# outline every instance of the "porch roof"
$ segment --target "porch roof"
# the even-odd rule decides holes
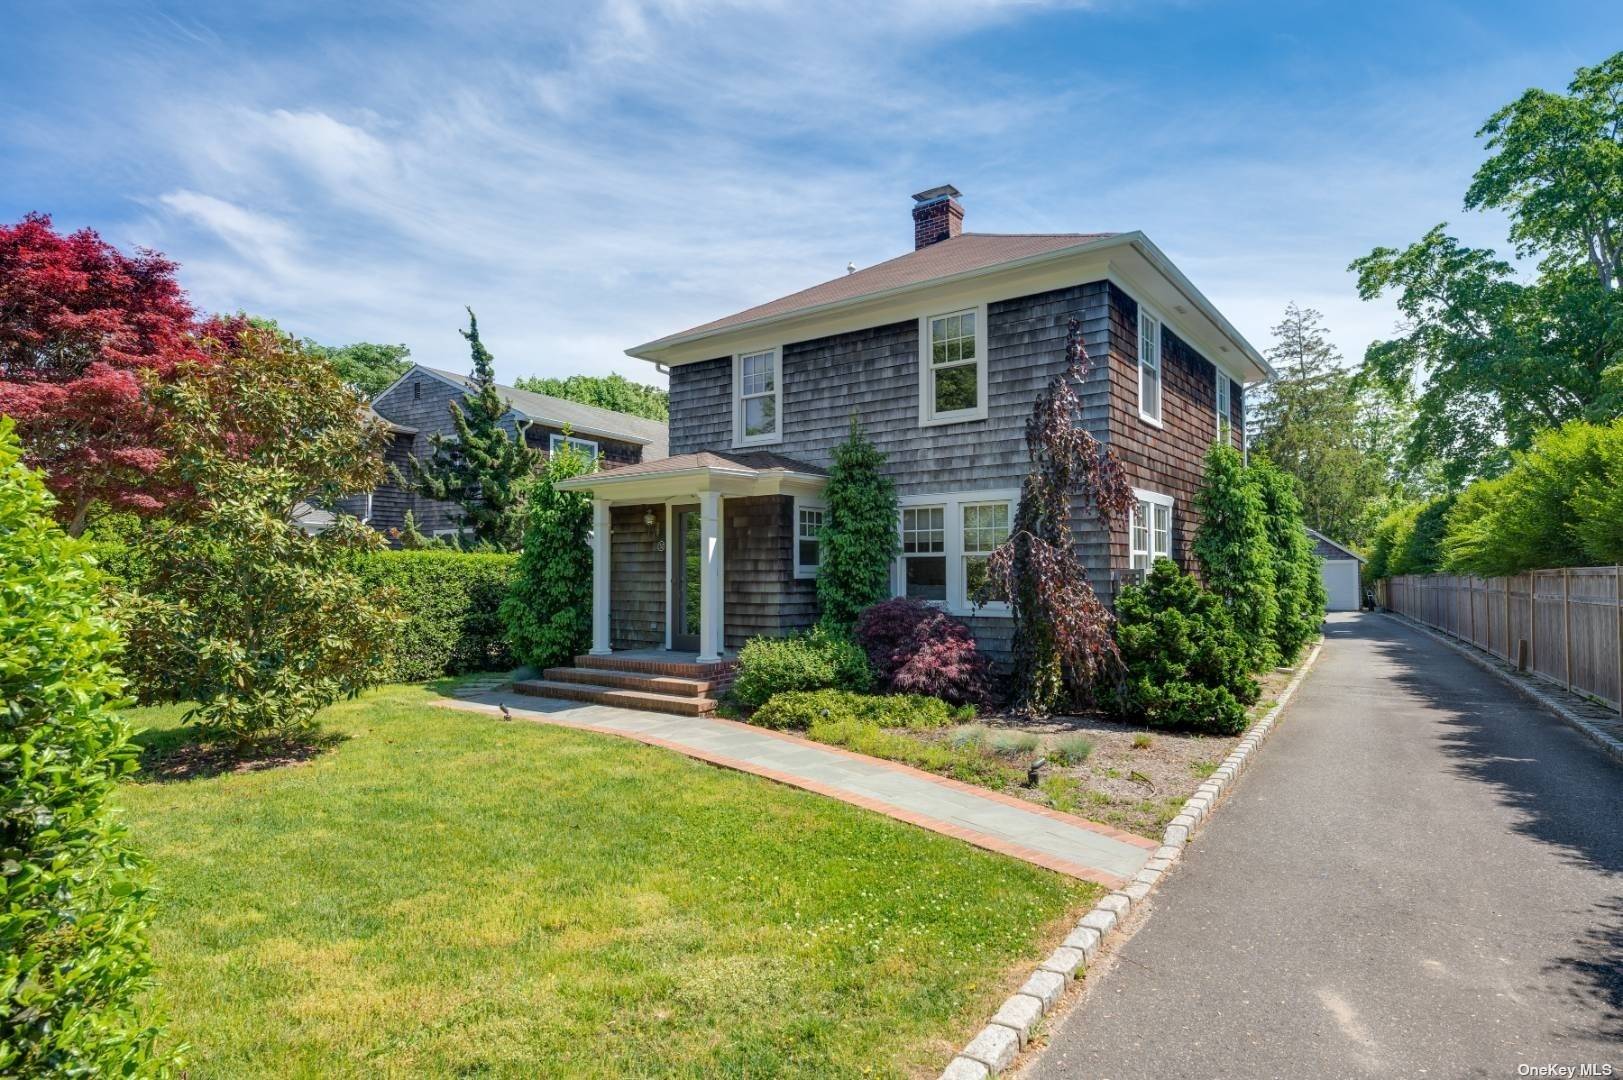
[[[817,494],[827,483],[827,470],[768,451],[701,451],[606,470],[567,479],[557,485],[560,489],[589,492],[595,497],[619,502],[656,501],[713,491],[732,497],[779,494]]]

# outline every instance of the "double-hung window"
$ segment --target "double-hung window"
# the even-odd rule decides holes
[[[901,543],[904,595],[911,598],[934,602],[946,602],[947,596],[946,509],[942,506],[904,507],[901,512]]]
[[[966,607],[972,605],[978,593],[987,582],[987,561],[990,554],[1008,539],[1010,532],[1010,504],[1005,501],[990,503],[966,503],[961,505],[962,521],[962,552],[964,603]],[[1003,599],[994,592],[993,600]]]
[[[823,507],[803,504],[796,498],[795,505],[795,533],[796,575],[800,577],[814,577],[820,568],[821,560],[821,534],[826,512]]]
[[[1231,441],[1232,422],[1231,417],[1231,384],[1227,375],[1220,369],[1216,369],[1216,442],[1222,445],[1229,445]]]
[[[549,453],[556,452],[560,447],[567,445],[572,447],[589,461],[596,461],[600,449],[596,442],[558,434],[550,434],[549,439]]]
[[[921,352],[921,384],[920,388],[921,422],[925,424],[948,423],[986,418],[987,412],[987,370],[985,352],[985,317],[981,307],[956,312],[929,316],[920,320]]]
[[[978,604],[982,588],[987,582],[989,556],[1009,538],[1017,492],[1010,490],[982,490],[905,497],[900,512],[900,553],[895,594],[938,604],[957,614],[1003,614],[1008,610],[1004,599],[994,593]]]
[[[1139,382],[1139,409],[1140,417],[1157,425],[1161,424],[1162,400],[1161,338],[1161,322],[1141,304],[1139,308],[1138,362]]]
[[[1148,571],[1157,558],[1172,558],[1171,541],[1173,502],[1171,497],[1147,491],[1136,491],[1129,527],[1130,567],[1136,571]]]
[[[781,434],[779,425],[781,376],[778,349],[769,350],[739,354],[735,360],[735,443],[740,445],[781,441]]]

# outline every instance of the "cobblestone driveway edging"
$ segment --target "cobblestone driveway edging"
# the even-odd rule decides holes
[[[1053,1010],[1071,981],[1081,976],[1105,940],[1150,893],[1179,860],[1186,843],[1210,816],[1221,799],[1248,765],[1323,650],[1322,639],[1314,645],[1273,706],[1262,718],[1255,722],[1210,778],[1203,782],[1164,831],[1162,844],[1129,885],[1104,897],[1076,923],[1076,927],[945,1068],[939,1080],[981,1080],[998,1075],[1013,1063],[1043,1017]]]

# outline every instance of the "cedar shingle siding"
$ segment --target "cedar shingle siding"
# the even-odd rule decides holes
[[[1174,497],[1173,558],[1186,571],[1194,567],[1191,546],[1201,518],[1194,502],[1202,483],[1205,454],[1216,438],[1216,378],[1222,377],[1214,365],[1181,339],[1169,325],[1162,325],[1162,428],[1141,419],[1138,410],[1138,305],[1124,291],[1110,286],[1112,315],[1111,374],[1108,438],[1134,486]],[[1118,581],[1129,572],[1130,554],[1126,529],[1118,530],[1110,545],[1110,574]],[[1238,448],[1244,427],[1243,395],[1237,385],[1230,385],[1231,437]]]
[[[1083,422],[1096,437],[1116,448],[1133,485],[1174,496],[1174,553],[1186,567],[1197,518],[1193,506],[1206,450],[1215,436],[1216,367],[1163,325],[1163,427],[1141,421],[1137,407],[1137,304],[1113,283],[1099,281],[990,304],[987,308],[988,417],[982,420],[939,426],[919,426],[919,324],[910,320],[782,345],[781,440],[766,449],[826,469],[853,416],[883,453],[899,495],[1018,488],[1028,469],[1024,425],[1035,398],[1063,364],[1068,319],[1081,318],[1085,345],[1096,364],[1082,392]],[[731,648],[755,633],[779,633],[810,622],[814,611],[810,583],[794,579],[787,498],[782,515],[768,513],[753,500],[725,501],[726,641]],[[731,356],[672,368],[670,450],[673,455],[732,448],[733,377]],[[1072,521],[1094,588],[1108,600],[1129,570],[1126,523],[1107,536],[1090,517]],[[1008,655],[1009,620],[979,615],[968,620],[986,649],[998,658]],[[1237,383],[1231,389],[1234,439],[1243,431],[1243,396]]]

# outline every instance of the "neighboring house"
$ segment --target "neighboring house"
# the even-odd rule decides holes
[[[1315,552],[1321,560],[1321,574],[1327,597],[1327,611],[1356,611],[1361,609],[1360,569],[1366,560],[1355,552],[1329,539],[1315,530],[1308,528],[1307,532],[1315,544]]]
[[[1188,566],[1204,454],[1215,439],[1241,446],[1243,387],[1272,376],[1268,364],[1150,240],[1140,232],[1018,235],[962,233],[963,210],[951,186],[915,195],[913,252],[628,350],[628,354],[670,369],[670,457],[566,482],[593,495],[596,516],[593,653],[670,649],[712,663],[757,634],[784,634],[813,622],[824,490],[832,447],[845,438],[853,415],[886,456],[901,502],[892,592],[929,600],[966,619],[989,652],[1006,656],[1011,631],[1006,608],[971,606],[971,583],[988,553],[1006,538],[1028,462],[1024,426],[1036,396],[1063,365],[1068,319],[1080,318],[1095,369],[1083,390],[1085,424],[1118,455],[1140,498],[1131,523],[1108,535],[1086,518],[1078,521],[1078,543],[1097,591],[1111,599],[1119,583],[1164,554]]]
[[[524,431],[527,444],[545,455],[566,438],[597,461],[604,470],[661,459],[667,452],[667,424],[500,385],[496,389],[510,407],[503,426]],[[408,457],[426,460],[433,454],[431,439],[436,433],[452,439],[456,434],[448,405],[471,394],[475,383],[466,376],[415,364],[394,383],[377,395],[370,407],[389,426],[390,440],[385,462],[409,477]],[[456,532],[457,505],[428,499],[400,488],[391,475],[376,491],[346,497],[338,507],[381,531],[401,528],[408,509],[423,534],[444,539]]]

